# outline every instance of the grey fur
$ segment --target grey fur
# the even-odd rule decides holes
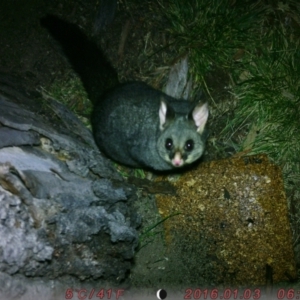
[[[95,42],[91,41],[78,27],[55,16],[50,15],[41,19],[41,23],[61,45],[62,49],[75,70],[79,75],[90,98],[94,105],[94,109],[92,117],[92,122],[95,140],[99,148],[114,160],[125,165],[138,168],[149,168],[157,170],[169,170],[190,164],[200,158],[204,150],[205,138],[204,129],[208,116],[208,108],[206,103],[193,104],[185,100],[177,100],[141,82],[134,82],[122,84],[118,82],[117,74]]]
[[[119,163],[133,167],[146,167],[158,170],[170,170],[177,167],[171,163],[172,153],[180,152],[182,157],[188,154],[183,163],[180,167],[193,162],[200,158],[203,153],[205,144],[204,128],[208,115],[207,104],[197,104],[193,106],[191,102],[184,100],[178,100],[168,96],[161,92],[154,89],[142,82],[133,82],[117,86],[105,94],[95,106],[92,121],[94,132],[94,136],[99,148],[105,153]],[[166,112],[166,119],[162,131],[160,128],[160,121],[159,112],[162,101],[166,102],[168,106],[167,110],[174,110],[176,116],[168,117]],[[189,117],[195,109],[202,108],[199,130],[191,116]],[[189,153],[183,149],[187,140],[193,140],[194,144],[194,149]],[[167,138],[171,138],[173,142],[173,150],[168,152],[165,146]]]

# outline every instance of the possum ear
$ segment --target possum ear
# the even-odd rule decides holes
[[[190,117],[194,122],[197,128],[197,132],[201,134],[202,134],[208,118],[209,113],[208,106],[208,105],[209,104],[200,102],[194,108],[189,115],[189,119]]]
[[[161,130],[165,129],[164,128],[165,123],[169,120],[173,119],[175,115],[174,111],[173,110],[162,97],[161,99],[159,111],[160,129]]]

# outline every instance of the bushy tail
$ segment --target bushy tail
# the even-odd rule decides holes
[[[67,22],[53,15],[49,15],[41,19],[41,25],[49,31],[52,37],[60,43],[63,51],[74,69],[80,77],[91,101],[96,103],[104,91],[114,86],[118,83],[118,77],[116,72],[109,62],[107,60],[101,49],[93,42],[89,40],[87,36],[75,25]]]

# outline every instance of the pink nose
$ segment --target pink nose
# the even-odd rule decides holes
[[[173,163],[174,166],[178,167],[183,165],[183,161],[180,159],[173,159],[172,163]]]
[[[180,152],[176,152],[174,157],[172,161],[173,165],[179,167],[177,166],[181,166],[183,164],[183,160],[182,160]]]

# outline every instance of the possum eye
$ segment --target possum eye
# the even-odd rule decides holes
[[[192,140],[187,140],[185,144],[185,150],[188,151],[192,151],[194,148],[194,141]]]
[[[171,150],[173,146],[173,142],[172,139],[168,138],[169,139],[166,139],[165,143],[165,147],[167,150]]]

